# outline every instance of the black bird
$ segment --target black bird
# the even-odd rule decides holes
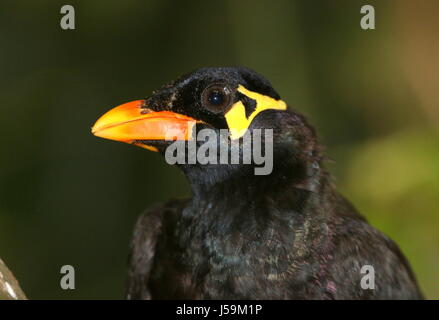
[[[288,108],[267,80],[253,71],[243,67],[224,67],[220,68],[202,68],[166,85],[146,99],[128,103],[111,110],[97,121],[92,130],[96,136],[126,142],[166,154],[167,149],[175,140],[185,142],[184,151],[189,152],[189,142],[202,129],[209,128],[219,134],[221,129],[228,129],[231,135],[225,140],[242,142],[247,133],[253,133],[258,129],[272,129],[272,140],[263,135],[263,151],[268,152],[273,148],[273,165],[270,174],[255,174],[256,163],[254,159],[244,164],[189,163],[188,159],[179,165],[192,186],[192,199],[176,200],[150,208],[139,218],[135,227],[129,263],[127,299],[419,299],[423,298],[407,260],[393,241],[368,224],[350,203],[337,192],[322,164],[324,157],[314,129],[301,114]],[[239,160],[243,158],[244,146],[239,145]],[[197,140],[196,151],[200,150],[202,143]],[[218,146],[222,143],[218,138],[215,142]]]

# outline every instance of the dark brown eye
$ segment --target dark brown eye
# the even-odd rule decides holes
[[[228,86],[224,84],[215,84],[208,87],[203,91],[202,96],[202,103],[205,108],[214,113],[220,113],[226,111],[230,105],[232,101],[232,93]]]

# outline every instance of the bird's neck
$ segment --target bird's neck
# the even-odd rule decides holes
[[[197,256],[212,255],[226,265],[236,267],[233,262],[222,260],[226,257],[235,257],[243,254],[252,255],[254,251],[268,243],[265,239],[273,239],[272,244],[278,243],[276,239],[297,239],[307,234],[310,229],[319,232],[327,219],[322,195],[328,193],[328,188],[332,188],[328,182],[326,175],[318,172],[305,174],[298,172],[299,168],[291,167],[287,172],[281,173],[276,171],[270,176],[247,176],[240,174],[233,174],[215,182],[202,180],[196,172],[186,173],[192,185],[192,198],[183,210],[179,226],[178,238],[179,244],[182,248],[189,248],[189,264],[196,263]],[[308,240],[304,240],[303,253],[308,247]]]
[[[249,167],[236,170],[225,170],[219,167],[201,168],[183,168],[192,188],[192,197],[190,215],[205,215],[207,210],[214,219],[216,214],[222,217],[226,215],[239,215],[250,211],[255,212],[263,211],[269,205],[288,206],[288,211],[294,211],[300,214],[304,207],[310,206],[318,194],[329,185],[326,173],[321,169],[318,163],[310,161],[302,164],[290,163],[275,164],[273,172],[269,175],[255,175],[253,168]]]

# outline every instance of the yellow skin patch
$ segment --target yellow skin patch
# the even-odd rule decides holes
[[[247,130],[253,120],[261,111],[273,109],[276,110],[286,110],[287,106],[285,102],[281,100],[277,100],[268,96],[255,92],[251,91],[247,89],[243,86],[239,85],[237,90],[248,97],[256,101],[256,107],[254,112],[247,118],[246,116],[245,107],[241,101],[234,104],[231,108],[225,115],[226,120],[230,131],[231,139],[237,139],[243,136]]]

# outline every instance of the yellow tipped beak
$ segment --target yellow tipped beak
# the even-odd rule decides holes
[[[135,143],[135,140],[189,140],[191,137],[192,129],[197,121],[190,117],[168,111],[163,111],[155,112],[142,107],[146,100],[138,100],[123,104],[109,111],[102,116],[98,120],[92,128],[92,133],[96,136],[107,139],[130,143]]]

